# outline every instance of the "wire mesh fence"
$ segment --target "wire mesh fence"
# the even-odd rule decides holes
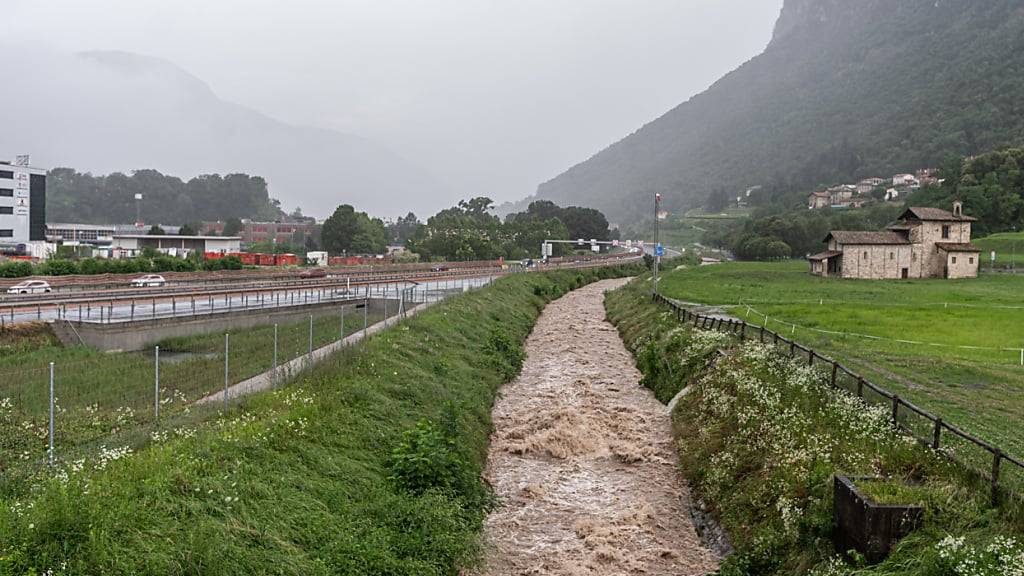
[[[241,400],[243,393],[225,394],[226,390],[261,376],[272,386],[282,383],[309,366],[305,360],[311,352],[335,344],[347,337],[363,335],[374,324],[406,314],[409,307],[430,300],[431,293],[400,289],[397,297],[390,291],[379,293],[393,301],[353,301],[311,314],[304,319],[228,332],[169,339],[138,352],[105,353],[86,349],[56,349],[52,359],[36,357],[21,365],[0,368],[0,481],[7,482],[37,473],[52,464],[71,465],[82,455],[129,449],[172,433],[186,423],[206,416]]]
[[[669,306],[680,321],[691,324],[694,328],[729,332],[744,340],[751,338],[773,346],[779,354],[806,362],[812,366],[817,365],[827,373],[830,384],[844,389],[858,396],[868,405],[885,405],[891,409],[893,425],[920,442],[964,467],[989,483],[993,505],[1002,502],[1004,496],[1017,500],[1024,494],[1024,461],[918,407],[912,403],[872,383],[863,377],[851,371],[835,360],[822,356],[811,349],[777,332],[740,320],[718,316],[698,314],[659,294],[655,294],[655,300]]]

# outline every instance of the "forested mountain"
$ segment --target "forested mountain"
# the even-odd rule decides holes
[[[786,0],[772,40],[765,51],[687,102],[538,188],[538,196],[562,204],[584,204],[603,210],[613,222],[630,222],[650,216],[649,192],[663,192],[667,209],[675,211],[701,203],[716,187],[738,192],[759,184],[801,189],[938,165],[950,156],[965,156],[1024,142],[1024,2],[1019,0]]]
[[[15,154],[31,153],[34,164],[49,168],[67,166],[97,174],[150,169],[187,178],[202,174],[256,173],[266,179],[271,195],[281,199],[288,212],[299,205],[307,214],[326,216],[340,203],[347,202],[379,215],[398,215],[410,209],[423,210],[434,206],[429,198],[444,192],[429,174],[371,140],[335,131],[287,124],[218,97],[205,82],[167,61],[123,52],[93,52],[69,55],[33,51],[7,62],[6,74],[17,79],[17,88],[0,91],[0,108],[7,110],[0,136],[0,158],[9,159]]]
[[[267,185],[263,178],[244,174],[216,175],[203,175],[186,181],[152,170],[139,170],[129,175],[118,173],[102,176],[81,173],[69,168],[59,168],[49,171],[48,178],[47,221],[52,222],[77,222],[101,224],[123,224],[136,222],[136,193],[144,197],[138,203],[139,215],[143,222],[156,222],[173,225],[238,218],[275,220],[284,216],[276,200],[269,197]]]

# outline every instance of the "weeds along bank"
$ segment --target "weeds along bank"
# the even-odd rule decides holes
[[[857,396],[831,388],[821,373],[772,353],[770,348],[751,342],[743,345],[727,334],[699,331],[679,323],[668,309],[651,301],[649,278],[645,277],[612,294],[605,300],[609,316],[634,354],[645,381],[664,402],[685,386],[691,387],[677,404],[673,417],[682,466],[696,496],[703,500],[732,539],[736,552],[722,565],[722,575],[800,574],[1017,575],[1024,571],[1024,515],[1018,506],[990,507],[987,487],[917,443],[894,432],[887,409],[867,407]],[[883,502],[921,504],[926,512],[923,526],[901,542],[886,562],[870,567],[844,562],[835,556],[831,543],[833,474],[883,476],[892,480],[868,485],[869,495]]]
[[[512,276],[436,306],[340,354],[278,391],[254,395],[243,408],[191,428],[165,430],[152,445],[132,452],[113,445],[96,458],[68,463],[50,479],[37,477],[27,495],[0,501],[0,574],[452,574],[475,558],[477,537],[492,498],[479,480],[490,429],[490,410],[497,387],[517,374],[523,358],[522,344],[546,302],[596,279],[638,273],[634,266]]]

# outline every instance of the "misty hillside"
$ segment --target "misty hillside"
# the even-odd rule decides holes
[[[772,40],[766,50],[698,95],[589,159],[539,187],[538,196],[563,204],[585,204],[604,210],[613,222],[627,222],[650,216],[649,192],[665,192],[667,208],[677,210],[699,203],[719,186],[735,192],[770,181],[794,187],[809,187],[939,164],[950,155],[969,155],[1024,141],[1024,3],[1017,0],[786,0]]]
[[[289,125],[233,103],[219,99],[204,82],[166,61],[122,52],[91,52],[71,56],[45,53],[11,61],[11,76],[19,81],[0,93],[0,108],[18,113],[5,115],[4,129],[0,131],[0,151],[9,156],[31,152],[34,164],[49,168],[67,166],[99,174],[150,168],[186,179],[199,174],[243,172],[267,178],[270,195],[279,198],[287,211],[300,205],[307,214],[326,215],[343,202],[383,215],[425,210],[433,205],[422,201],[424,194],[439,194],[439,187],[428,174],[372,141],[334,131]]]

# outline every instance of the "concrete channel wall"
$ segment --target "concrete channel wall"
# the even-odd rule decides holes
[[[105,351],[136,351],[145,349],[169,338],[221,332],[231,332],[259,326],[293,323],[308,319],[311,314],[315,318],[339,315],[343,305],[347,314],[362,314],[364,302],[368,302],[369,314],[382,314],[385,308],[390,312],[396,311],[399,303],[398,299],[371,298],[340,302],[308,304],[276,309],[251,309],[189,317],[163,318],[106,324],[60,320],[52,323],[53,330],[64,346],[76,346],[83,345]]]

